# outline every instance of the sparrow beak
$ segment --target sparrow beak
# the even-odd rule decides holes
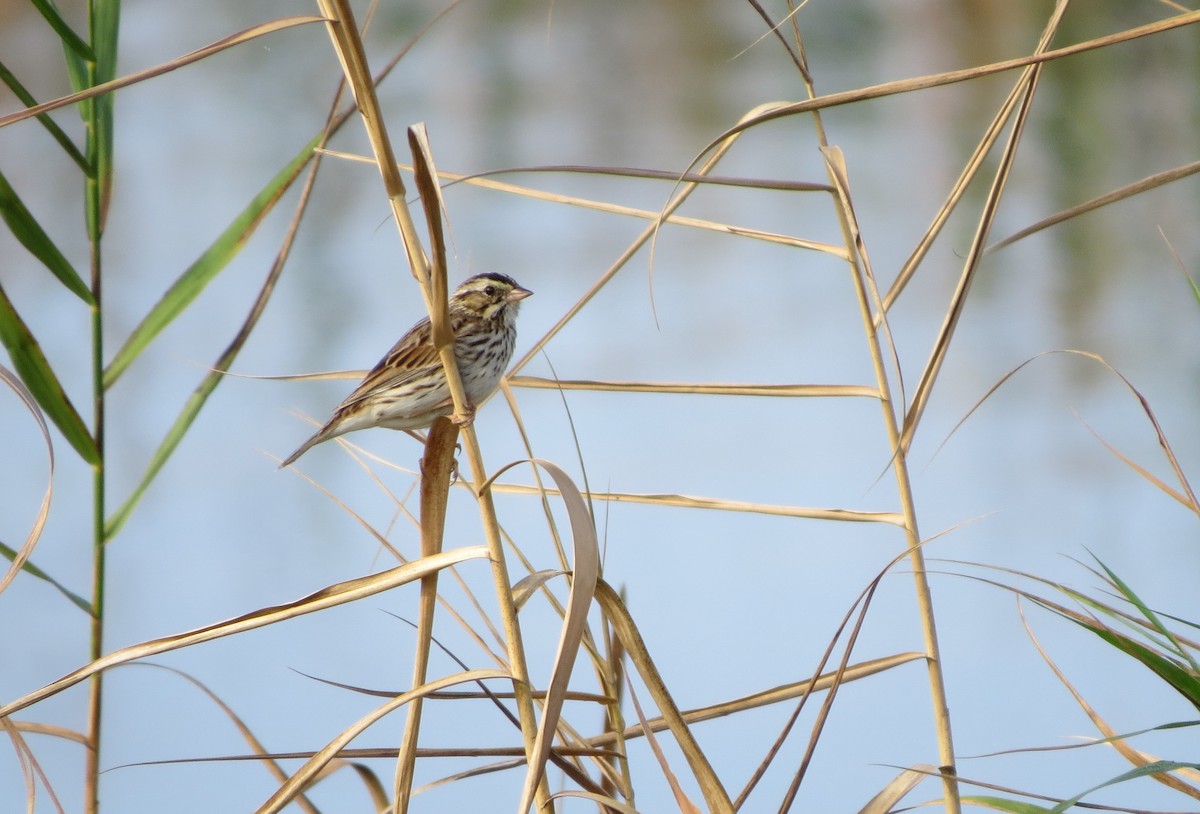
[[[505,299],[506,303],[514,303],[524,299],[532,295],[533,292],[524,288],[517,286],[509,293]]]

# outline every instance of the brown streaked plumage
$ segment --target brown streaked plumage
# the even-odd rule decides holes
[[[288,466],[316,444],[353,431],[374,427],[408,430],[428,428],[437,417],[451,414],[453,405],[440,358],[432,344],[430,320],[426,317],[411,327],[335,411],[325,425],[279,465]],[[453,293],[448,304],[451,327],[455,335],[454,350],[465,392],[472,409],[495,391],[512,356],[516,334],[515,322],[521,300],[532,294],[504,274],[486,273],[467,278]]]

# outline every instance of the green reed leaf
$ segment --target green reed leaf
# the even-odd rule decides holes
[[[62,19],[54,5],[46,0],[32,0],[32,5],[41,13],[43,17],[59,37],[64,46],[83,60],[94,62],[96,58],[91,47]]]
[[[1113,785],[1144,777],[1180,770],[1200,770],[1200,764],[1162,760],[1158,760],[1123,773],[1093,787],[1068,800],[1062,802],[1049,811],[1053,814],[1061,814],[1079,803],[1084,797],[1097,790]]]
[[[79,275],[23,203],[4,175],[0,172],[0,215],[19,242],[54,274],[65,287],[89,305],[95,304],[92,293]]]
[[[104,523],[104,538],[110,541],[121,529],[159,472],[176,449],[211,394],[223,378],[224,369],[216,369],[205,376],[186,401],[183,408],[154,452],[140,481],[130,494]]]
[[[80,106],[88,128],[87,158],[89,166],[94,169],[94,174],[89,180],[89,189],[85,199],[86,220],[90,238],[93,242],[98,241],[103,232],[111,193],[113,172],[113,147],[114,93],[105,93]],[[92,87],[112,81],[116,74],[120,4],[120,0],[94,0],[91,7],[91,37],[95,58],[88,76],[88,86]]]
[[[86,158],[71,139],[48,114],[43,113],[37,116],[38,120],[73,161],[86,173],[88,169]],[[0,60],[0,79],[26,107],[34,107],[38,104],[35,97],[31,94],[8,68]]]
[[[88,614],[93,615],[92,605],[85,599],[68,589],[41,569],[27,561],[23,564],[21,571],[48,583],[74,604]],[[11,562],[17,555],[17,551],[0,541],[0,555]]]
[[[311,156],[321,137],[317,136],[304,147],[292,161],[276,174],[208,248],[174,283],[130,335],[104,372],[104,387],[109,389],[156,336],[179,316],[241,249],[297,176]]]
[[[90,464],[97,465],[100,461],[97,447],[86,425],[72,404],[36,340],[17,312],[4,290],[0,286],[0,342],[7,348],[17,373],[43,410],[83,459]]]

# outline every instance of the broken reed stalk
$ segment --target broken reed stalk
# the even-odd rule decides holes
[[[438,262],[435,268],[442,276],[438,283],[431,282],[430,265],[423,252],[414,222],[405,202],[405,192],[368,68],[362,43],[348,0],[318,0],[322,13],[329,18],[327,27],[362,116],[412,271],[419,283],[436,336],[441,335],[444,341],[447,310],[444,262]],[[526,754],[532,756],[537,729],[527,665],[498,522],[490,491],[484,490],[477,497],[492,567],[493,580],[506,640],[507,652]],[[465,398],[460,376],[453,358],[452,338],[440,350],[457,415],[465,415]],[[468,425],[463,431],[464,446],[475,483],[486,483],[487,477],[474,428]],[[394,802],[396,812],[406,811],[407,791],[399,786],[409,772],[398,766],[397,797],[405,796],[405,805],[398,798]],[[538,790],[536,804],[539,811],[549,805],[549,788],[544,779]],[[419,163],[424,154],[414,149],[414,161]],[[440,301],[433,299],[435,289],[442,295]],[[440,229],[440,222],[430,224],[431,230]]]

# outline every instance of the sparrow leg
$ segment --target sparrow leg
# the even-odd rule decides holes
[[[476,412],[475,404],[468,403],[464,404],[462,413],[455,413],[448,417],[456,426],[463,427],[471,425],[474,420]]]

